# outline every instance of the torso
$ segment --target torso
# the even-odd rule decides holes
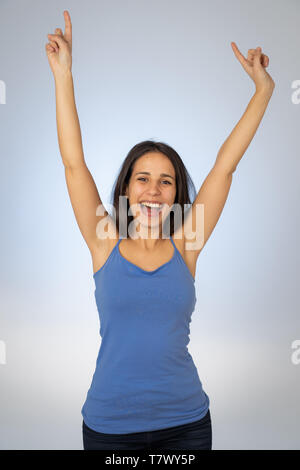
[[[146,271],[152,271],[171,260],[174,250],[173,244],[167,238],[164,242],[164,246],[162,244],[158,253],[152,252],[148,254],[144,252],[138,252],[133,241],[129,239],[122,239],[119,245],[119,250],[122,256],[130,262]],[[113,249],[116,245],[119,239],[119,238],[112,239],[108,238],[100,242],[97,247],[91,251],[94,273],[98,271],[105,263]],[[172,236],[174,243],[184,260],[194,279],[195,279],[196,263],[197,263],[198,253],[191,251],[186,251],[184,248],[184,240],[175,238]]]

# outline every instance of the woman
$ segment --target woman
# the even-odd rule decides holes
[[[84,160],[80,129],[75,103],[71,68],[72,62],[72,27],[69,13],[64,10],[65,34],[58,28],[50,35],[46,49],[48,60],[55,79],[58,138],[70,199],[79,228],[91,252],[96,289],[95,296],[100,318],[102,340],[91,385],[82,409],[83,423],[83,442],[85,450],[96,449],[128,450],[137,449],[212,449],[212,438],[209,399],[204,391],[192,358],[187,349],[189,338],[189,325],[196,301],[194,280],[197,259],[220,217],[231,185],[233,173],[251,141],[263,116],[275,85],[266,69],[270,60],[258,48],[249,50],[246,60],[235,44],[231,43],[235,55],[255,84],[256,90],[243,116],[218,153],[216,161],[187,212],[185,207],[190,205],[189,189],[194,189],[192,181],[179,155],[167,143],[144,141],[134,146],[124,161],[113,192],[113,217],[104,209],[95,184]],[[199,224],[199,214],[205,216]]]

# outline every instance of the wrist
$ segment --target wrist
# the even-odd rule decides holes
[[[54,73],[54,77],[55,83],[59,83],[65,81],[70,81],[68,80],[72,79],[72,71],[69,69],[65,69],[67,70],[60,70]]]
[[[256,87],[255,94],[257,94],[263,96],[267,98],[272,96],[273,91],[275,87],[275,85],[274,83],[268,86],[262,87]]]

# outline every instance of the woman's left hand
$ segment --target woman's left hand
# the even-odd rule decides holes
[[[248,49],[248,55],[247,59],[243,56],[234,42],[232,42],[231,45],[235,55],[247,73],[254,82],[256,87],[256,91],[273,91],[275,84],[272,78],[265,69],[269,64],[269,60],[268,56],[262,53],[260,47],[253,49]]]

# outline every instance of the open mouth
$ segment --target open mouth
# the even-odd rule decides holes
[[[140,203],[141,208],[141,212],[148,217],[158,217],[163,208],[163,207],[162,203],[160,206],[156,205],[146,205],[142,203]]]

